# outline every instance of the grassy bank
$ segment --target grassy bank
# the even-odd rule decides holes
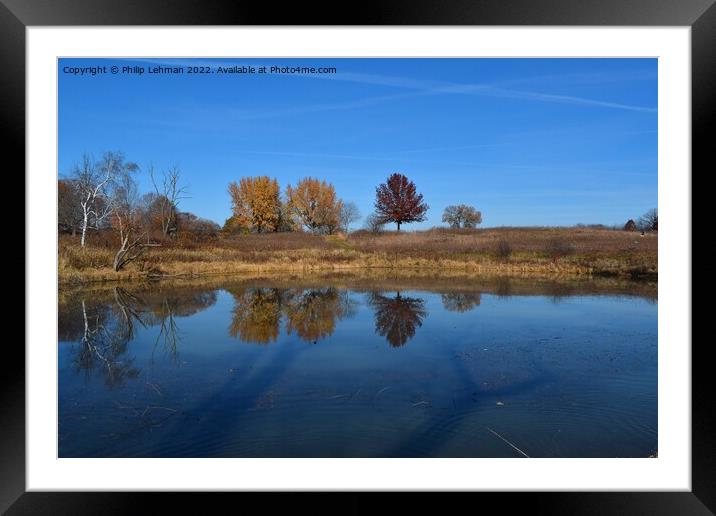
[[[141,258],[127,266],[126,270],[115,272],[110,268],[115,252],[112,234],[94,234],[86,247],[81,249],[77,238],[64,235],[59,239],[58,270],[60,284],[141,279],[145,278],[237,274],[251,276],[281,272],[297,274],[370,270],[421,271],[427,274],[507,275],[537,277],[604,276],[657,279],[658,235],[588,228],[496,228],[476,230],[436,230],[380,234],[358,233],[347,235],[322,236],[298,233],[220,236],[206,238],[200,241],[182,239],[164,242],[161,247],[149,249]]]
[[[87,284],[66,285],[59,291],[59,305],[63,306],[79,297],[97,302],[111,302],[115,297],[117,288],[127,288],[135,296],[148,300],[156,299],[162,301],[180,291],[187,296],[217,289],[240,290],[254,288],[308,289],[330,287],[343,290],[350,289],[356,291],[397,291],[412,290],[437,293],[473,293],[477,292],[501,296],[516,295],[546,295],[556,298],[574,295],[594,295],[635,296],[657,300],[658,283],[649,281],[636,282],[617,277],[597,278],[578,276],[545,278],[529,276],[510,276],[474,275],[457,270],[441,271],[431,274],[424,270],[361,269],[357,271],[341,272],[319,271],[308,276],[298,273],[287,273],[240,275],[207,275],[195,278],[185,277],[167,278],[160,281],[146,280],[135,281],[130,284],[120,284],[113,282],[94,282]]]

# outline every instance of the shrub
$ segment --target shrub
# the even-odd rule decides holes
[[[501,239],[496,243],[494,251],[495,256],[500,259],[505,261],[509,259],[512,253],[512,248],[509,242],[503,239]]]
[[[624,226],[624,231],[636,231],[637,227],[636,223],[633,219],[629,219]]]
[[[562,239],[558,238],[553,238],[548,240],[545,246],[545,251],[548,256],[555,260],[575,253],[575,248],[573,244]]]
[[[380,215],[373,213],[366,218],[365,223],[365,229],[374,234],[382,234],[386,223],[384,219]]]

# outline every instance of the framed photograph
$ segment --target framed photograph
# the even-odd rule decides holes
[[[713,451],[707,361],[691,337],[691,169],[714,165],[706,143],[706,114],[714,112],[716,8],[711,3],[593,2],[576,11],[570,2],[455,4],[442,7],[387,2],[348,18],[308,12],[269,12],[251,4],[62,4],[2,0],[3,112],[16,130],[9,140],[26,173],[26,347],[5,367],[2,506],[10,514],[34,513],[51,504],[73,515],[133,507],[125,491],[354,491],[532,492],[519,500],[550,514],[587,512],[598,503],[603,512],[710,514],[713,509]]]

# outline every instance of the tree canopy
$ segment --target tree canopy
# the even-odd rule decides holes
[[[443,212],[442,221],[447,223],[454,228],[473,228],[482,222],[482,216],[480,211],[473,207],[463,204],[447,206]]]
[[[280,216],[280,201],[279,186],[277,181],[266,176],[257,177],[243,177],[239,183],[233,182],[229,183],[229,192],[232,202],[232,210],[237,222],[240,226],[246,227],[259,233],[269,231],[275,231],[278,227]]]
[[[423,202],[423,195],[417,193],[415,184],[404,175],[399,173],[395,173],[387,178],[386,182],[376,187],[376,200],[374,205],[377,215],[384,223],[393,222],[397,224],[397,230],[400,231],[400,224],[425,221],[429,206]]]
[[[288,184],[286,191],[286,197],[289,216],[314,233],[323,232],[330,234],[334,233],[340,225],[343,203],[337,197],[334,187],[328,182],[309,177],[299,181],[295,188]]]

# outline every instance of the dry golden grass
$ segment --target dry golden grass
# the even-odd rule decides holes
[[[224,236],[198,241],[165,242],[162,247],[150,249],[138,260],[119,273],[110,269],[114,254],[111,235],[95,236],[84,249],[79,246],[76,238],[64,236],[59,240],[58,269],[61,284],[102,280],[129,280],[151,277],[195,276],[213,274],[238,274],[251,275],[276,272],[313,273],[320,271],[355,271],[364,269],[421,270],[427,273],[459,271],[473,275],[490,274],[522,275],[540,277],[596,275],[657,278],[657,234],[644,235],[620,231],[578,228],[498,228],[481,230],[435,230],[415,232],[321,236],[298,233]],[[504,242],[510,250],[509,256],[497,251]]]
[[[657,233],[650,233],[642,236],[637,232],[630,232],[602,229],[580,228],[557,228],[549,227],[521,228],[506,227],[500,228],[469,230],[436,229],[416,232],[388,232],[377,235],[362,233],[351,235],[348,240],[357,250],[370,251],[404,252],[432,254],[492,253],[500,241],[507,241],[514,252],[544,252],[549,244],[555,240],[571,244],[576,254],[631,252],[656,252],[658,243]]]

